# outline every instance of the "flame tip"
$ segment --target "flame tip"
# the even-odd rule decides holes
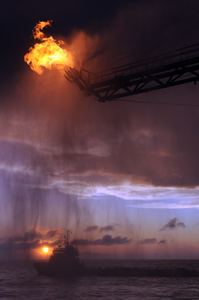
[[[66,50],[60,47],[61,44],[65,44],[63,40],[56,41],[52,36],[48,37],[42,32],[43,28],[47,26],[51,26],[52,20],[45,21],[40,21],[36,25],[33,30],[33,35],[34,39],[38,39],[42,42],[36,44],[32,47],[29,48],[29,52],[24,57],[24,61],[29,64],[31,69],[39,74],[43,74],[43,67],[50,69],[55,68],[62,72],[66,66],[74,66],[72,54]]]

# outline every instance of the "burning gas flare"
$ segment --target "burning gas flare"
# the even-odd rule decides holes
[[[34,27],[33,31],[33,35],[34,39],[39,39],[42,43],[37,43],[32,47],[29,48],[29,52],[24,57],[24,61],[29,65],[31,69],[39,74],[42,74],[44,70],[43,68],[52,69],[58,69],[62,73],[66,67],[74,67],[74,63],[72,54],[59,46],[65,43],[61,40],[56,41],[52,36],[48,37],[40,30],[47,26],[51,26],[52,21],[48,20],[47,22],[41,21]]]

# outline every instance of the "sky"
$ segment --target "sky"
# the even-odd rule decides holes
[[[85,97],[75,84],[70,84],[59,71],[45,69],[41,75],[31,70],[24,60],[24,56],[35,43],[32,34],[33,27],[40,21],[53,20],[52,25],[44,29],[46,36],[52,35],[57,40],[61,39],[66,43],[62,46],[75,56],[76,66],[95,72],[166,53],[184,47],[198,43],[199,27],[199,4],[194,0],[156,1],[151,0],[129,1],[78,1],[19,1],[1,1],[0,19],[1,43],[0,105],[0,259],[17,258],[47,259],[53,248],[61,243],[67,230],[71,230],[70,240],[77,244],[82,258],[175,259],[199,259],[199,239],[198,235],[199,223],[199,142],[198,138],[199,122],[199,107],[156,104],[110,102],[100,103],[93,97]],[[150,102],[161,102],[198,104],[199,86],[192,83],[133,96],[137,101]],[[42,246],[48,246],[51,251],[47,254],[42,254]]]

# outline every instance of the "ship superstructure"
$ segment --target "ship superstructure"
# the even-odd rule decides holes
[[[81,275],[82,271],[84,268],[83,264],[80,262],[79,257],[79,252],[76,246],[72,245],[69,241],[69,235],[70,231],[68,230],[67,229],[67,234],[64,238],[64,245],[61,245],[55,248],[49,260],[49,262],[36,262],[34,263],[34,267],[38,273],[39,275],[56,276],[63,276],[72,277]]]

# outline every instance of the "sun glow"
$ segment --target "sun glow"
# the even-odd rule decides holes
[[[43,249],[42,249],[44,253],[48,253],[49,252],[49,248],[47,247],[43,247]]]
[[[34,39],[37,39],[41,41],[41,43],[37,43],[32,47],[29,48],[29,52],[24,57],[24,61],[29,65],[31,69],[39,74],[42,74],[44,70],[44,67],[48,69],[57,69],[64,74],[65,67],[74,67],[74,62],[72,54],[68,51],[59,46],[64,44],[64,41],[60,40],[56,41],[52,36],[48,37],[40,30],[47,26],[51,26],[52,21],[48,20],[47,22],[41,21],[34,27],[33,31],[33,35]]]

